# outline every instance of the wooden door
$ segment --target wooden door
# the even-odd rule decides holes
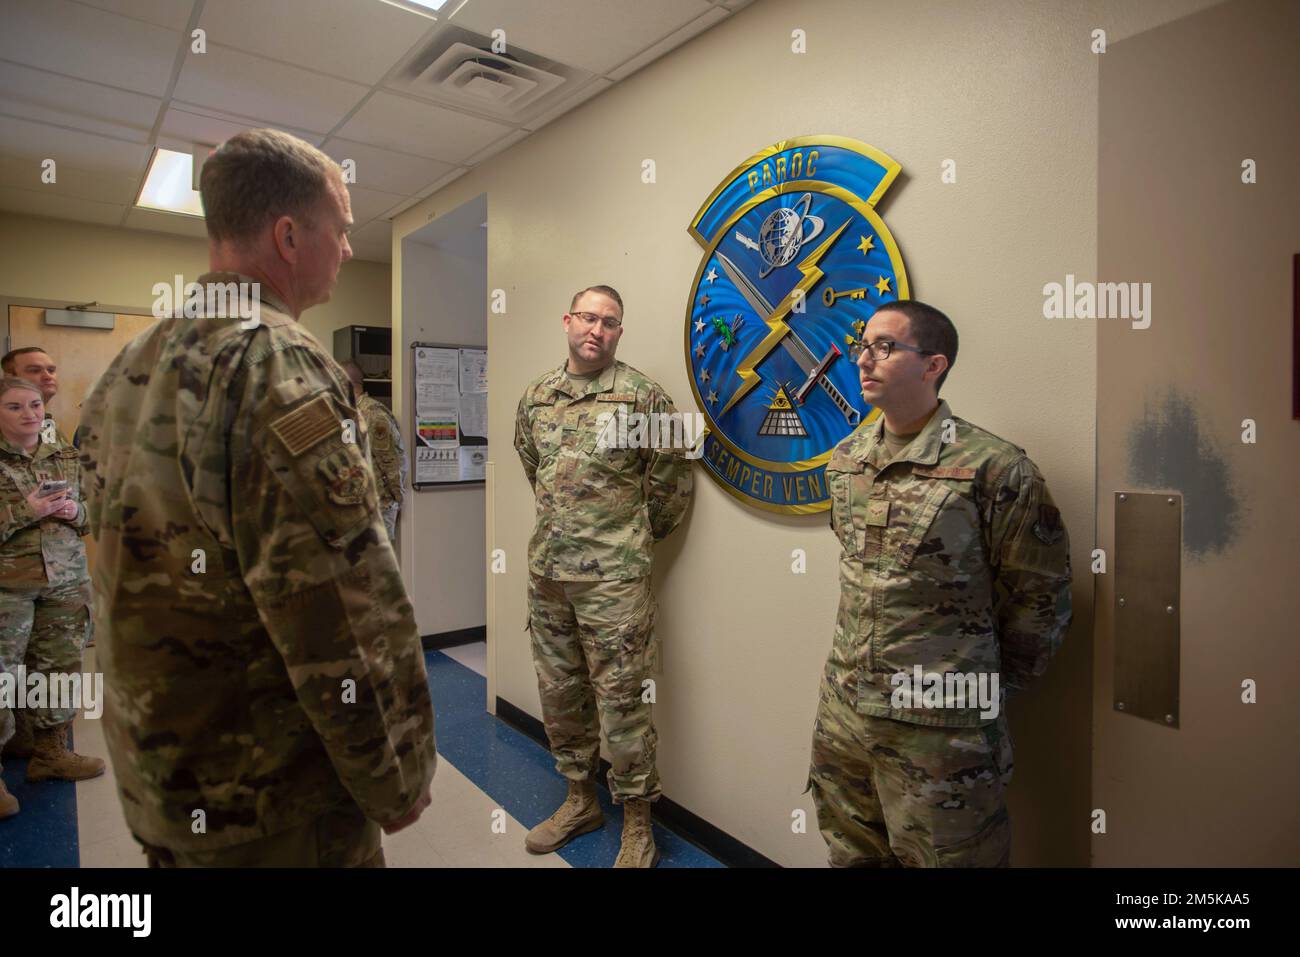
[[[44,309],[11,305],[9,315],[11,349],[38,346],[51,356],[57,368],[58,392],[47,409],[54,418],[61,433],[71,440],[80,419],[82,403],[97,379],[126,344],[157,320],[150,315],[116,315],[113,330],[46,325]]]
[[[58,391],[48,407],[60,431],[70,442],[80,421],[82,404],[97,379],[127,343],[157,320],[149,315],[116,315],[113,330],[46,325],[44,308],[9,306],[9,330],[11,349],[38,345],[54,360],[58,377]],[[88,535],[83,539],[91,569],[94,561],[94,541]]]

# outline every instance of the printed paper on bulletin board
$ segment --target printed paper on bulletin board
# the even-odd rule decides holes
[[[413,343],[412,403],[415,440],[413,444],[413,486],[416,490],[483,481],[487,450],[487,352],[483,349],[431,343]]]

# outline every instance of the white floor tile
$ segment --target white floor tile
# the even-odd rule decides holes
[[[83,843],[80,849],[80,860],[82,868],[143,868],[148,865],[140,844],[127,834],[89,845]]]
[[[447,656],[476,672],[480,675],[486,677],[486,641],[456,646],[442,650]]]

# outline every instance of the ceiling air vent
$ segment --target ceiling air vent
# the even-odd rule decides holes
[[[504,54],[491,53],[492,42],[489,38],[449,25],[436,35],[431,43],[412,57],[388,84],[407,93],[509,121],[520,122],[569,94],[569,90],[590,78],[589,74],[514,47]]]
[[[465,43],[457,42],[449,47],[415,79],[410,88],[412,92],[460,101],[478,108],[515,113],[563,84],[565,78],[505,57],[488,54]]]

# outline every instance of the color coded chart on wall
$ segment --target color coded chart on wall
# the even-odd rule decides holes
[[[415,440],[412,444],[412,485],[416,490],[484,481],[487,458],[487,351],[481,348],[418,342],[413,344],[412,404]]]

